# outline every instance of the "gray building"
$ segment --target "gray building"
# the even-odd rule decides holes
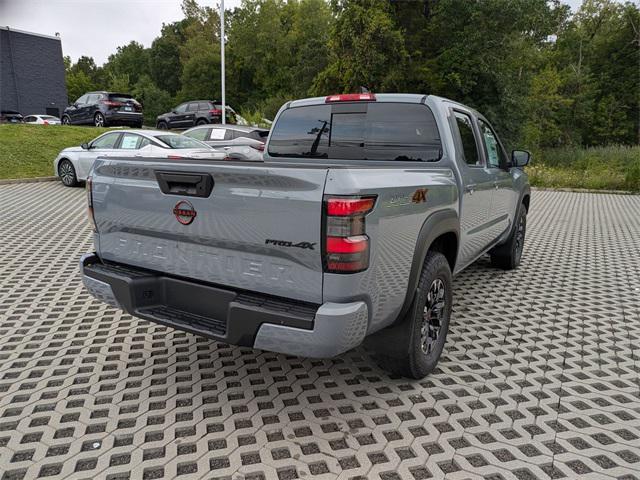
[[[50,114],[59,116],[67,105],[67,94],[65,82],[65,71],[60,38],[15,30],[8,27],[0,27],[0,109],[17,111],[24,115],[35,114]]]

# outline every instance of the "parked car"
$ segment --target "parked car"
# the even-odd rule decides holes
[[[11,110],[2,110],[0,113],[0,123],[13,123],[11,124],[19,123],[23,123],[23,116],[19,112]]]
[[[215,101],[207,100],[194,100],[180,104],[171,111],[158,116],[156,122],[157,129],[172,129],[176,128],[181,129],[189,128],[198,125],[221,123],[222,111],[222,105]],[[227,114],[226,119],[227,123],[235,123],[236,112],[231,107],[227,105],[226,110]]]
[[[54,116],[48,115],[42,115],[36,114],[38,115],[29,115],[24,118],[24,123],[30,124],[53,125],[57,125],[61,124],[60,118]]]
[[[262,160],[265,144],[270,130],[260,128],[236,125],[204,125],[191,128],[183,133],[183,135],[202,141],[215,149],[224,151],[228,155],[240,159],[253,160],[257,161]]]
[[[65,109],[62,115],[62,124],[67,125],[75,125],[90,124],[97,127],[114,126],[129,126],[141,128],[143,123],[143,112],[142,105],[129,94],[99,91],[86,93]]]
[[[434,369],[444,347],[452,309],[452,277],[488,251],[494,265],[508,270],[520,265],[531,193],[524,169],[530,153],[516,150],[508,156],[488,120],[471,108],[440,97],[414,94],[347,94],[288,102],[276,115],[262,163],[145,161],[146,175],[131,175],[136,162],[130,159],[109,160],[109,169],[100,168],[107,160],[98,159],[90,183],[104,192],[95,197],[89,187],[90,219],[94,226],[96,251],[80,259],[84,284],[94,296],[135,316],[228,343],[307,357],[329,357],[344,353],[367,338],[389,370],[419,379]]]
[[[76,147],[67,148],[61,151],[54,161],[54,172],[61,180],[64,185],[71,187],[86,179],[97,157],[113,157],[124,156],[138,158],[146,157],[179,159],[184,158],[193,158],[215,160],[221,160],[225,158],[225,154],[214,150],[206,144],[185,136],[176,133],[146,130],[135,131],[127,130],[114,130],[103,134],[92,141]]]

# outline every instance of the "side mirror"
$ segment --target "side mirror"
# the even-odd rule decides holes
[[[85,150],[89,150],[89,146],[88,143],[82,143],[81,146],[82,149]]]
[[[512,153],[512,162],[511,160],[512,167],[516,167],[520,168],[524,167],[529,163],[531,156],[530,152],[523,150],[513,150]]]
[[[175,109],[171,111],[171,113],[176,114],[178,113],[177,110],[175,110]]]

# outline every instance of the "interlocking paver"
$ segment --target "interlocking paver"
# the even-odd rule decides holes
[[[470,478],[536,479],[549,478],[640,478],[640,197],[534,191],[523,264],[514,272],[495,271],[484,258],[455,279],[454,312],[446,349],[437,372],[420,382],[391,377],[378,367],[369,352],[362,347],[332,360],[312,360],[229,346],[133,318],[95,300],[83,290],[78,273],[77,258],[93,246],[85,215],[85,192],[50,183],[0,186],[2,241],[0,248],[0,479],[152,479],[156,478],[205,479],[365,478],[374,479]]]

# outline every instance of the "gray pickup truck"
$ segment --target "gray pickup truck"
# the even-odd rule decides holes
[[[489,122],[475,110],[441,97],[408,94],[348,94],[291,101],[280,109],[266,144],[264,161],[133,158],[98,158],[87,186],[89,216],[95,232],[95,251],[80,259],[84,284],[94,296],[140,318],[228,343],[307,357],[333,357],[367,341],[378,351],[382,365],[396,373],[420,379],[436,367],[446,339],[452,308],[452,277],[487,252],[495,266],[507,269],[518,267],[522,253],[531,192],[523,168],[530,158],[527,151],[514,151],[508,156]]]

